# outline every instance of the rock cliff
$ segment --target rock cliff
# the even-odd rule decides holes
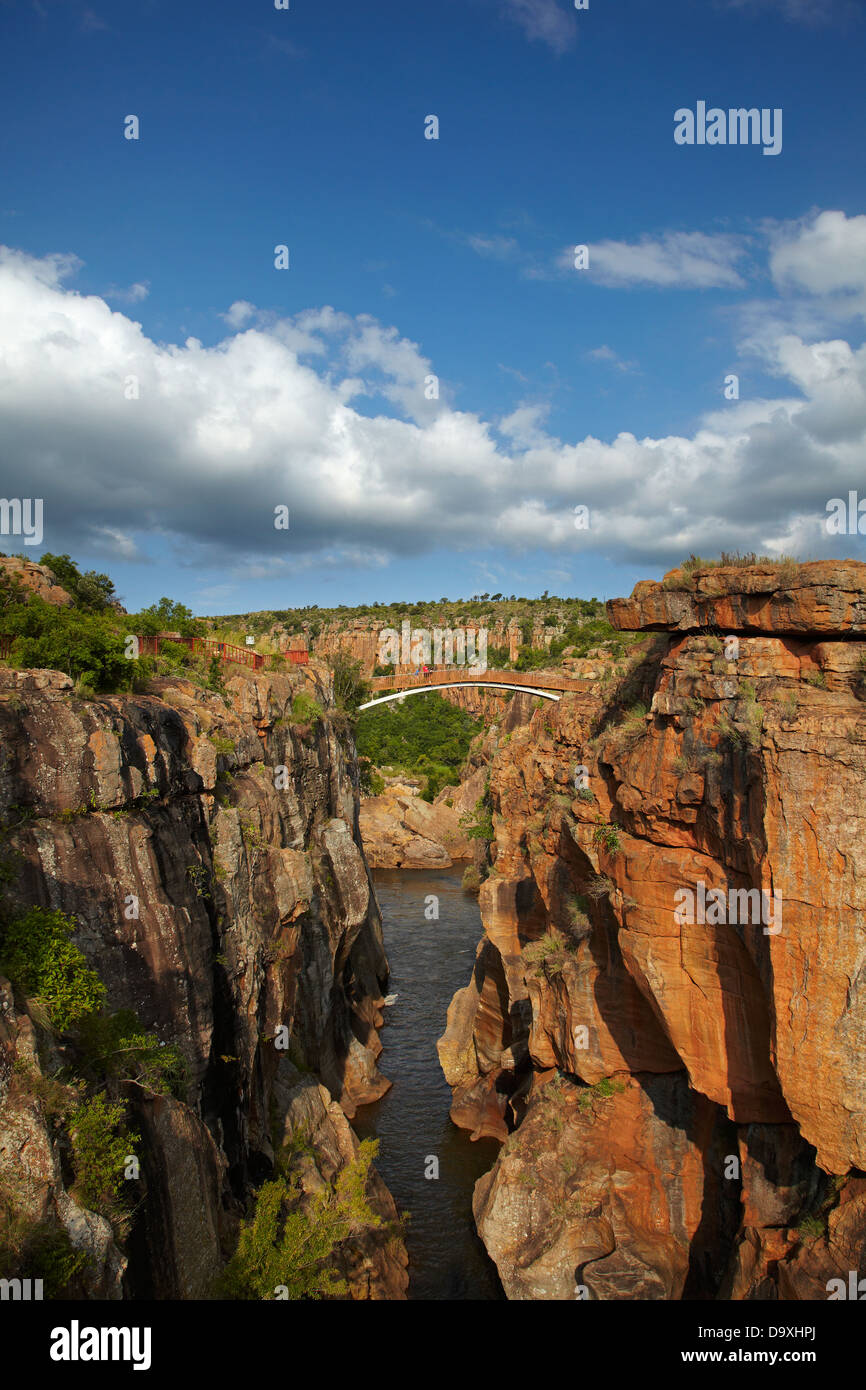
[[[367,860],[372,868],[424,868],[449,867],[454,861],[472,858],[472,845],[460,823],[460,813],[445,797],[433,804],[421,799],[416,788],[395,783],[379,795],[365,798],[361,804],[360,827]]]
[[[507,1141],[496,1165],[475,1190],[477,1226],[512,1298],[827,1298],[827,1281],[864,1265],[866,1137],[866,939],[862,930],[866,748],[866,564],[683,569],[608,605],[615,625],[652,635],[618,675],[537,711],[492,761],[489,798],[496,833],[480,898],[484,929],[471,982],[454,998],[440,1050],[457,1124]]]
[[[379,1097],[390,1084],[378,1072],[380,1009],[388,978],[380,922],[358,831],[357,768],[349,725],[333,706],[327,669],[315,665],[286,675],[238,671],[226,680],[226,694],[206,692],[182,679],[154,681],[146,694],[80,700],[60,673],[0,671],[0,805],[10,904],[60,910],[76,923],[74,942],[105,983],[108,1008],[134,1010],[143,1027],[182,1053],[190,1080],[184,1100],[127,1086],[124,1094],[140,1139],[141,1176],[134,1189],[138,1209],[127,1242],[116,1240],[107,1221],[73,1202],[42,1072],[50,1039],[37,1046],[38,1016],[0,981],[0,1181],[15,1182],[29,1220],[62,1226],[75,1248],[88,1251],[87,1297],[205,1298],[235,1242],[241,1216],[287,1139],[305,1153],[304,1192],[331,1180],[358,1151],[349,1123],[357,1105]],[[367,1198],[383,1223],[341,1246],[340,1259],[352,1298],[405,1297],[406,1261],[392,1200],[379,1177],[371,1174]],[[293,701],[302,689],[325,710],[313,723],[307,699],[302,724],[293,718]]]

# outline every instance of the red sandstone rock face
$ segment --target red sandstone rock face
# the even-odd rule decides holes
[[[481,891],[485,941],[472,983],[455,999],[440,1050],[454,1094],[453,1119],[476,1133],[505,1133],[521,1118],[541,1076],[556,1068],[592,1086],[605,1077],[686,1072],[691,1086],[748,1134],[764,1133],[783,1167],[794,1135],[799,1165],[796,1180],[758,1177],[754,1163],[744,1162],[741,1228],[729,1257],[739,1263],[728,1296],[806,1296],[780,1290],[804,1287],[812,1255],[793,1224],[828,1178],[866,1167],[866,992],[863,988],[862,886],[866,879],[866,705],[862,704],[866,565],[803,565],[787,599],[776,572],[764,568],[698,571],[694,591],[646,585],[610,608],[621,626],[671,625],[616,689],[609,683],[540,711],[493,761],[494,872]],[[741,633],[736,661],[726,661],[721,641],[681,630],[711,624]],[[699,914],[698,894],[722,889],[723,915]],[[621,1158],[627,1168],[648,1136],[638,1116],[635,1154]],[[683,890],[694,891],[695,917],[688,921]],[[583,765],[588,786],[581,795],[573,779]],[[782,1210],[794,1234],[777,1234]]]
[[[458,810],[442,801],[432,804],[405,788],[392,786],[379,796],[365,798],[361,803],[359,824],[367,861],[372,868],[419,868],[448,867],[455,860],[472,858],[472,845],[461,826]]]
[[[717,1107],[689,1089],[682,1074],[629,1079],[609,1098],[562,1083],[548,1084],[532,1104],[521,1126],[505,1146],[495,1168],[477,1183],[473,1205],[479,1232],[496,1263],[509,1299],[572,1300],[672,1299],[715,1296],[720,1276],[713,1269],[713,1252],[733,1236],[737,1223],[736,1187],[724,1181],[724,1155],[737,1145],[734,1132]]]
[[[465,686],[461,688],[440,691],[442,698],[463,709],[474,718],[482,721],[485,726],[494,726],[504,736],[520,723],[527,722],[531,716],[534,697],[519,693],[511,695],[504,691],[482,687]]]
[[[326,624],[319,635],[313,640],[312,647],[316,655],[325,658],[341,653],[361,662],[362,675],[369,678],[379,659],[380,635],[389,624],[371,619],[356,618],[347,623],[336,621]],[[501,617],[494,620],[476,618],[463,623],[453,622],[451,628],[463,627],[475,632],[486,625],[488,647],[506,647],[511,661],[516,660],[522,639],[520,625],[516,617],[506,623]],[[561,629],[546,627],[542,621],[535,619],[533,624],[529,645],[538,651],[548,646]],[[412,623],[412,629],[426,627],[431,631],[437,626],[444,630],[450,626],[445,618],[431,622],[415,615],[406,614],[406,619]],[[397,669],[412,670],[413,662],[406,667]],[[394,630],[401,633],[401,626],[399,622]]]
[[[637,584],[630,599],[614,599],[607,604],[610,621],[621,630],[698,630],[712,626],[724,632],[754,632],[807,635],[866,634],[866,563],[850,560],[844,561],[819,561],[797,564],[714,567],[686,571],[673,569],[660,583],[646,581]]]
[[[59,673],[0,672],[0,820],[18,824],[9,845],[20,857],[21,875],[9,890],[14,902],[59,908],[78,921],[75,941],[107,986],[109,1008],[133,1008],[147,1029],[181,1047],[193,1081],[188,1107],[167,1100],[143,1104],[137,1120],[152,1142],[145,1225],[158,1296],[200,1298],[217,1270],[226,1234],[224,1211],[237,1221],[237,1205],[226,1181],[260,1169],[271,1150],[279,1030],[288,1028],[292,1055],[319,1076],[349,1117],[358,1105],[379,1098],[390,1084],[378,1071],[380,1011],[387,978],[380,919],[358,833],[351,769],[354,749],[327,716],[313,728],[291,725],[292,699],[302,684],[327,703],[326,672],[314,666],[290,675],[240,672],[228,679],[225,699],[180,680],[154,682],[155,694],[81,701]],[[393,1272],[373,1264],[363,1275],[368,1293],[381,1276],[394,1291]],[[138,917],[125,913],[130,894],[138,900]]]

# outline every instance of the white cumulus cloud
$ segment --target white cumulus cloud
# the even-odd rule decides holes
[[[567,558],[588,551],[623,561],[662,566],[693,550],[799,548],[808,553],[832,553],[823,524],[827,500],[861,484],[866,425],[866,351],[836,337],[815,341],[789,331],[761,341],[765,368],[780,381],[778,396],[715,410],[687,434],[640,438],[624,430],[613,439],[562,440],[549,431],[544,406],[525,401],[498,423],[453,407],[444,388],[438,401],[425,398],[425,383],[435,368],[415,344],[368,315],[353,317],[326,306],[284,319],[257,310],[214,346],[156,343],[132,320],[96,296],[76,293],[67,281],[77,266],[74,257],[33,258],[7,249],[0,252],[0,436],[4,441],[3,495],[43,497],[47,547],[92,544],[125,559],[148,549],[148,537],[170,542],[184,564],[220,563],[232,576],[289,575],[318,566],[333,570],[368,567],[447,548],[483,556],[541,547]],[[574,528],[575,506],[590,507],[590,530]],[[289,507],[290,530],[274,529],[274,508]],[[127,399],[125,382],[138,382],[138,398]]]

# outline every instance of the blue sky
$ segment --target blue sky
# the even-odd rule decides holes
[[[130,608],[170,592],[200,612],[449,596],[479,592],[618,594],[688,553],[733,548],[862,557],[862,539],[827,537],[825,500],[866,484],[862,461],[866,430],[863,7],[838,0],[594,1],[579,13],[568,0],[292,1],[287,12],[266,4],[0,0],[3,40],[0,151],[0,458],[2,495],[44,498],[44,546],[111,573]],[[675,110],[707,105],[783,110],[783,152],[766,157],[759,146],[678,147],[673,138]],[[590,269],[573,269],[575,244],[590,246]],[[289,531],[272,527],[277,504],[289,506]],[[124,139],[126,115],[139,116],[140,139]],[[290,269],[274,268],[276,245],[289,245]],[[728,373],[739,375],[739,401],[723,396]],[[589,506],[590,528],[574,528],[577,504]],[[440,119],[439,140],[423,138],[429,114]],[[439,400],[424,394],[431,373],[439,377]]]

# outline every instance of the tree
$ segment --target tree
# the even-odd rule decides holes
[[[130,619],[130,624],[134,625],[139,635],[154,635],[162,631],[178,631],[184,637],[199,635],[202,628],[200,620],[195,619],[191,610],[186,606],[163,595],[158,604],[149,606]]]
[[[330,663],[333,674],[334,696],[337,706],[349,713],[355,713],[359,705],[365,702],[370,697],[370,688],[361,676],[362,664],[360,660],[353,660],[341,652],[337,652],[332,658]]]
[[[110,614],[56,606],[32,594],[27,604],[13,605],[3,610],[0,628],[4,634],[13,638],[13,662],[21,668],[39,668],[60,670],[95,690],[114,690],[128,688],[143,671],[138,662],[127,658],[123,636],[115,629],[116,617]]]
[[[39,562],[51,570],[60,586],[64,588],[75,601],[78,606],[89,611],[100,612],[116,602],[114,584],[106,574],[93,571],[81,572],[68,554],[58,556],[46,551],[42,556]]]
[[[358,722],[356,740],[359,754],[369,758],[375,766],[393,766],[424,777],[423,799],[432,801],[443,785],[458,780],[459,770],[467,756],[472,739],[480,731],[481,725],[436,692],[414,697],[402,706],[390,704],[365,712]]]
[[[99,1010],[105,995],[105,988],[96,972],[90,969],[83,954],[70,940],[76,923],[59,911],[33,906],[4,925],[0,950],[0,973],[5,974],[24,997],[42,1000],[52,1027],[62,1032]]]

